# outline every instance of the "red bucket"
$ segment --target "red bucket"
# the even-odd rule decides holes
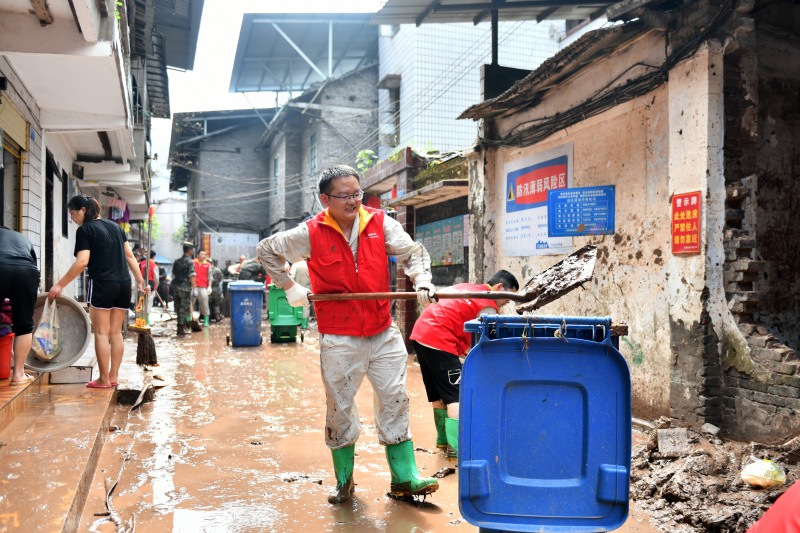
[[[6,379],[10,377],[11,371],[11,364],[12,350],[14,335],[13,333],[0,337],[0,379]],[[21,364],[25,364],[23,360]]]

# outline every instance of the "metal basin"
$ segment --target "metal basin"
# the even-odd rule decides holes
[[[35,357],[32,351],[28,354],[25,364],[26,368],[40,373],[57,371],[70,366],[82,357],[90,342],[91,328],[90,317],[79,302],[67,296],[58,296],[57,301],[59,322],[61,335],[62,351],[50,361],[44,361]],[[37,299],[34,310],[34,322],[37,326],[42,314],[47,293],[39,293]]]

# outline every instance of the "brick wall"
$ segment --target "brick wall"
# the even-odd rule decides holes
[[[800,51],[796,43],[787,42],[763,27],[780,28],[782,15],[778,5],[755,14],[757,32],[741,32],[725,59],[725,158],[726,192],[724,281],[730,309],[747,341],[753,367],[749,369],[725,368],[721,397],[723,428],[733,437],[781,442],[800,431],[800,421],[796,415],[800,408],[800,363],[796,352],[800,336],[800,286],[797,282],[796,258],[800,253],[800,236],[794,220],[800,207],[800,192],[794,162],[800,157],[800,105],[796,96],[800,90],[800,75],[777,58],[796,56]]]
[[[268,191],[271,187],[271,175],[262,154],[255,151],[255,145],[265,128],[259,120],[251,120],[241,127],[224,134],[211,137],[202,143],[199,156],[200,172],[195,174],[190,185],[192,202],[188,203],[202,222],[215,230],[232,232],[261,233],[268,224]],[[203,224],[198,224],[199,231],[209,231]]]
[[[377,66],[363,69],[341,79],[329,82],[307,109],[293,108],[289,110],[286,119],[278,128],[278,132],[262,155],[265,159],[271,181],[274,157],[279,157],[279,185],[277,194],[269,196],[269,219],[268,234],[292,228],[304,219],[320,210],[321,206],[317,200],[317,185],[320,172],[331,165],[345,164],[355,167],[358,152],[365,149],[375,150],[377,146]],[[311,172],[311,135],[316,136],[317,174]],[[309,103],[299,99],[300,106]]]

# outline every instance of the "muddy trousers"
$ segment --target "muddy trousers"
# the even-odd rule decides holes
[[[370,382],[374,392],[373,399],[376,424],[379,442],[384,445],[400,443],[411,439],[409,424],[409,402],[406,390],[406,378],[408,354],[399,329],[393,322],[387,330],[370,337],[357,337],[327,334],[320,334],[321,354],[321,371],[326,393],[327,407],[325,436],[328,447],[335,450],[356,443],[360,433],[359,415],[355,397],[365,376]]]
[[[208,288],[204,287],[197,287],[197,299],[199,306],[199,311],[201,316],[210,316],[209,299],[209,292]]]
[[[191,286],[185,287],[173,287],[174,308],[177,315],[177,323],[179,327],[188,326],[191,314],[191,294],[192,290]]]

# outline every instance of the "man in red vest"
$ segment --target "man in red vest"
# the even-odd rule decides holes
[[[436,479],[422,477],[417,469],[409,425],[409,402],[406,390],[407,353],[401,333],[392,320],[389,300],[317,301],[315,307],[320,338],[321,371],[327,398],[326,443],[332,452],[337,485],[328,498],[329,503],[342,503],[349,500],[354,489],[353,475],[355,443],[361,433],[355,396],[364,377],[370,380],[376,395],[376,423],[379,442],[384,445],[391,473],[391,495],[401,498],[430,494],[439,488]],[[277,287],[285,288],[288,304],[308,306],[309,289],[293,282],[285,268],[286,263],[306,260],[313,294],[385,292],[389,290],[388,258],[393,255],[415,285],[418,299],[423,305],[430,304],[435,289],[431,282],[430,259],[424,247],[411,239],[399,223],[380,210],[363,206],[361,200],[363,196],[357,171],[349,166],[339,165],[324,170],[319,183],[319,199],[327,209],[293,229],[275,234],[259,243],[257,247],[258,256]]]
[[[201,319],[206,327],[209,326],[210,313],[209,300],[209,295],[212,278],[210,275],[211,262],[207,260],[207,255],[206,251],[201,249],[198,253],[195,263],[197,298]]]
[[[437,434],[436,447],[447,448],[448,459],[455,460],[457,453],[459,391],[462,363],[462,357],[466,355],[471,346],[471,334],[464,331],[464,323],[485,314],[494,314],[509,300],[473,299],[441,299],[426,308],[414,325],[411,338],[420,367],[428,399],[432,404]],[[472,292],[505,290],[518,291],[519,285],[514,275],[505,270],[499,270],[483,285],[467,283],[457,284],[450,288],[439,290],[440,294],[444,292]]]

